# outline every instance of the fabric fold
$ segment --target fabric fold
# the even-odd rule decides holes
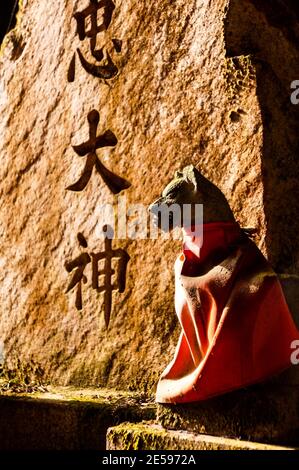
[[[202,230],[186,231],[183,252],[175,262],[175,308],[182,330],[173,360],[164,371],[158,383],[156,398],[159,403],[179,403],[199,401],[262,381],[290,366],[291,344],[299,335],[287,305],[277,276],[255,244],[246,236],[237,223],[214,223],[203,225]]]

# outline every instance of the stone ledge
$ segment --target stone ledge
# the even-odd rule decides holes
[[[221,396],[202,402],[177,405],[159,404],[157,410],[157,420],[164,428],[176,430],[185,430],[190,432],[211,434],[217,436],[223,436],[273,444],[294,445],[299,443],[299,399],[298,386],[279,385],[274,379],[266,383],[257,385]]]
[[[139,422],[145,419],[155,419],[156,407],[153,403],[146,402],[143,396],[137,393],[120,392],[104,389],[86,389],[80,390],[69,387],[48,387],[49,392],[28,394],[0,394],[0,450],[105,450],[107,428],[123,421]]]
[[[295,450],[292,448],[283,447],[231,439],[200,434],[196,434],[184,431],[167,431],[160,426],[155,424],[139,423],[140,424],[124,423],[114,427],[109,428],[107,434],[107,449],[110,450],[208,450],[206,451],[215,450]]]

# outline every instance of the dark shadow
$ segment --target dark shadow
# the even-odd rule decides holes
[[[18,5],[18,0],[2,0],[0,10],[0,44],[1,44],[3,40],[5,35],[12,29],[16,26],[16,17],[18,10],[19,6]]]
[[[262,176],[264,192],[264,206],[267,228],[266,243],[268,258],[277,271],[295,273],[299,267],[299,168],[298,164],[299,154],[299,105],[291,104],[291,82],[299,79],[299,2],[295,0],[230,0],[224,27],[227,56],[231,57],[250,54],[256,68],[257,78],[257,94],[260,104],[263,126]]]

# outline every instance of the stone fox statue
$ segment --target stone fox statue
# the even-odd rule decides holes
[[[149,210],[156,215],[156,224],[161,227],[161,218],[159,214],[163,206],[190,204],[203,204],[203,223],[199,230],[192,216],[189,225],[182,228],[184,237],[183,251],[176,261],[175,266],[176,291],[175,296],[175,308],[182,330],[173,359],[162,374],[157,387],[157,401],[161,403],[179,403],[199,401],[259,382],[283,370],[291,365],[292,342],[299,339],[299,334],[287,306],[278,278],[267,261],[245,231],[241,229],[235,219],[227,201],[219,189],[205,178],[192,165],[176,173],[174,178],[162,192],[162,196],[151,204]],[[170,230],[175,225],[170,217]]]

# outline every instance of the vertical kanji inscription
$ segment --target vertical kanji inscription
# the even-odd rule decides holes
[[[67,187],[68,190],[75,191],[82,191],[88,183],[91,177],[94,167],[101,176],[103,180],[113,194],[117,194],[121,191],[130,187],[131,185],[127,180],[117,175],[104,166],[104,165],[97,156],[96,151],[101,148],[108,147],[115,147],[117,143],[117,138],[111,130],[107,130],[102,135],[97,135],[97,129],[99,122],[99,112],[93,109],[88,115],[89,131],[89,140],[77,146],[73,146],[74,151],[81,157],[86,156],[86,163],[82,174],[77,182]]]
[[[85,252],[81,254],[73,260],[65,263],[66,270],[70,273],[75,270],[72,278],[67,288],[66,292],[68,292],[76,287],[76,296],[75,305],[78,310],[82,310],[83,306],[82,297],[82,283],[87,284],[88,280],[84,272],[88,264],[91,264],[92,269],[91,276],[91,285],[93,289],[100,293],[104,293],[104,314],[106,327],[108,328],[112,309],[112,293],[116,290],[120,293],[125,292],[127,267],[130,257],[126,251],[120,248],[116,249],[112,249],[112,241],[114,234],[111,226],[105,225],[102,230],[106,234],[104,244],[104,250],[97,253],[93,252],[89,253]],[[83,234],[79,233],[77,236],[80,246],[84,248],[89,247]],[[99,262],[104,261],[103,269],[100,269]],[[113,260],[117,261],[116,269],[113,268]],[[103,282],[100,286],[99,279],[103,275]]]
[[[77,48],[77,53],[82,66],[88,73],[96,77],[104,79],[110,79],[117,75],[118,68],[113,61],[106,45],[97,49],[97,38],[98,34],[102,33],[108,29],[112,20],[113,12],[115,8],[115,3],[111,0],[90,0],[90,4],[83,10],[75,13],[74,17],[76,21],[77,27],[76,31],[80,40],[83,41],[87,38],[89,39],[89,46],[92,57],[96,60],[96,64],[87,60],[79,48]],[[68,72],[68,81],[73,82],[75,78],[75,74],[76,54],[74,54],[71,60]],[[119,54],[122,48],[122,40],[114,38],[112,41],[112,49]],[[99,12],[102,12],[101,21],[98,23]]]

